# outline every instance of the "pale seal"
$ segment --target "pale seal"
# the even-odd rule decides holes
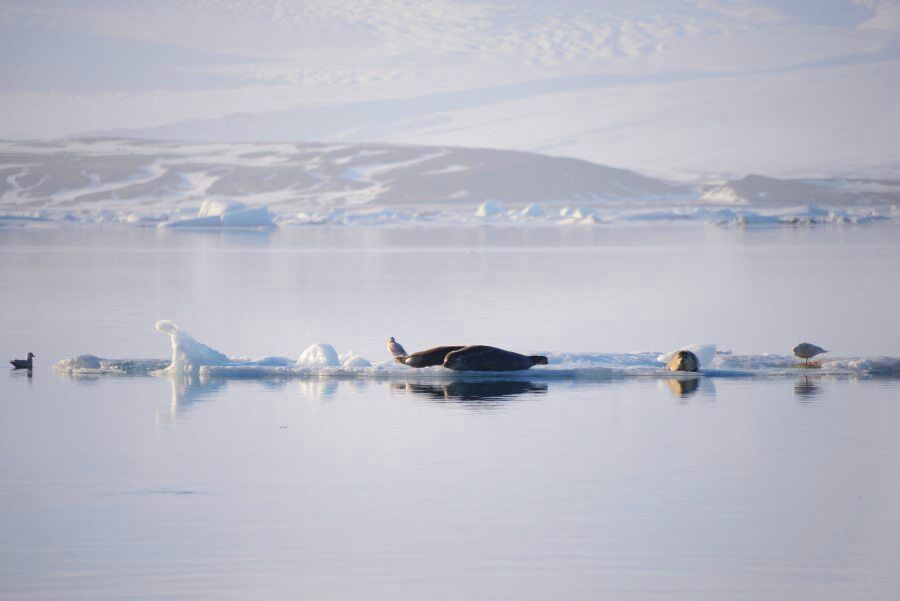
[[[526,370],[535,365],[548,364],[548,358],[544,356],[527,356],[493,347],[481,345],[473,345],[448,353],[443,363],[444,367],[457,371],[513,371]]]
[[[692,352],[684,350],[680,350],[673,353],[666,366],[669,371],[676,371],[697,372],[699,368],[699,362],[697,356]]]
[[[442,365],[448,353],[464,348],[461,344],[454,346],[440,346],[407,355],[399,356],[395,356],[394,360],[400,363],[416,368],[422,368],[432,366]]]

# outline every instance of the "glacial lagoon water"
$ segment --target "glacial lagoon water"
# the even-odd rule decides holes
[[[895,226],[740,230],[694,227],[497,230],[298,229],[261,233],[164,232],[115,228],[25,228],[0,231],[0,352],[12,357],[37,354],[34,372],[10,371],[0,379],[0,599],[236,598],[387,599],[596,599],[895,599],[900,591],[900,378],[803,370],[788,376],[683,380],[644,376],[590,382],[545,379],[439,380],[223,379],[64,375],[51,370],[54,361],[83,352],[109,357],[166,358],[170,341],[152,328],[157,319],[173,319],[199,339],[232,356],[295,355],[317,340],[379,360],[391,334],[409,349],[447,342],[484,342],[524,351],[631,352],[709,341],[736,352],[788,354],[793,343],[809,338],[840,356],[899,356],[900,240]]]

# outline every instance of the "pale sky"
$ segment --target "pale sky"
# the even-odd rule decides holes
[[[769,173],[774,175],[832,173],[900,176],[900,2],[893,0],[672,0],[593,2],[550,2],[366,0],[308,2],[213,0],[0,1],[0,137],[16,139],[107,133],[198,140],[375,141],[507,148],[567,156],[664,175]]]

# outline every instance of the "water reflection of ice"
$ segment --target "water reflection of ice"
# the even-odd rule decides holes
[[[224,381],[213,381],[202,379],[198,376],[185,374],[172,374],[167,377],[171,386],[171,399],[168,408],[159,410],[156,419],[157,425],[164,423],[171,423],[178,419],[180,413],[182,414],[196,403],[206,400],[215,395],[228,384]]]

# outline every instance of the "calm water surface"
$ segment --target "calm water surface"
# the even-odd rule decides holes
[[[598,232],[317,230],[241,235],[74,229],[0,231],[0,305],[28,309],[0,317],[0,349],[11,357],[33,350],[39,357],[35,373],[0,371],[0,599],[242,598],[379,599],[896,599],[900,593],[900,380],[815,375],[768,379],[708,379],[694,385],[652,378],[599,382],[184,381],[158,377],[74,379],[55,374],[49,366],[62,356],[87,352],[109,357],[165,357],[169,340],[151,330],[154,320],[168,318],[229,355],[295,354],[318,339],[377,358],[390,334],[412,348],[464,338],[530,350],[631,351],[707,340],[743,352],[785,352],[799,337],[825,343],[844,355],[899,354],[897,230],[869,228],[745,232],[657,228]]]

